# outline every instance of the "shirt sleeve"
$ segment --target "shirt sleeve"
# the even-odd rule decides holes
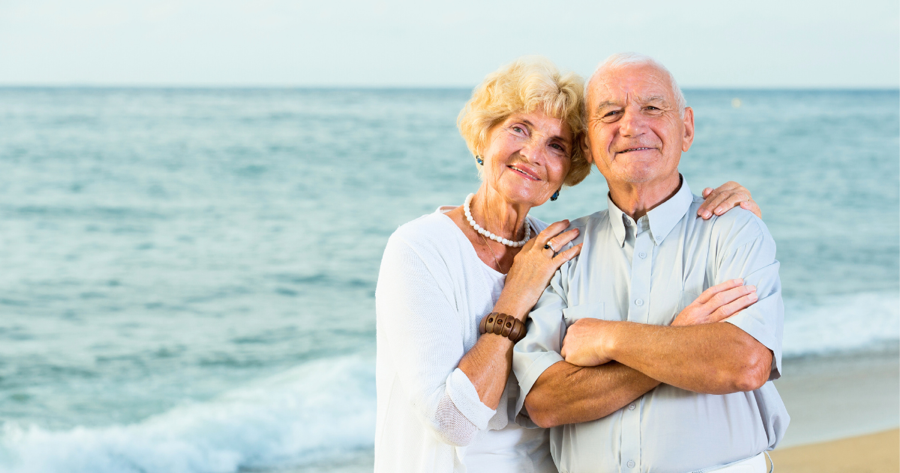
[[[714,260],[714,266],[710,268],[712,285],[736,278],[744,278],[744,285],[753,285],[757,287],[758,299],[756,303],[724,321],[743,330],[773,352],[773,360],[769,380],[775,380],[781,376],[781,369],[784,308],[782,297],[782,289],[779,274],[780,263],[776,259],[776,246],[774,240],[763,222],[749,212],[737,209],[725,215],[733,218],[722,218],[716,223],[720,231],[715,233],[716,256]]]
[[[566,330],[564,311],[567,307],[564,275],[569,264],[565,264],[554,275],[526,322],[527,335],[514,346],[513,357],[513,370],[519,384],[519,394],[516,403],[517,422],[525,427],[538,428],[527,416],[524,406],[525,399],[536,381],[545,370],[557,362],[565,360],[560,353]]]
[[[447,265],[437,254],[430,254],[427,247],[414,247],[395,233],[390,239],[384,253],[376,290],[376,306],[377,328],[388,342],[377,349],[387,351],[398,376],[402,390],[411,403],[418,418],[440,441],[461,446],[469,442],[477,429],[485,429],[495,412],[481,402],[476,389],[468,378],[457,366],[465,353],[461,326],[462,320],[452,299],[452,282]]]

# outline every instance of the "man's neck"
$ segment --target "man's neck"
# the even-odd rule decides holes
[[[654,208],[673,197],[681,188],[682,182],[680,174],[676,173],[675,175],[662,180],[643,183],[615,182],[608,182],[610,190],[610,196],[615,205],[634,220],[641,218]]]

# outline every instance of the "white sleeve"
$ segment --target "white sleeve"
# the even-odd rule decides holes
[[[411,403],[420,421],[441,441],[452,445],[463,446],[469,444],[477,429],[485,429],[495,412],[481,402],[474,386],[468,378],[457,366],[465,353],[461,325],[463,318],[457,312],[456,305],[452,298],[452,281],[449,269],[438,254],[430,254],[427,248],[415,248],[395,233],[389,240],[382,262],[376,292],[377,328],[388,342],[378,350],[386,350],[397,373],[402,390]]]

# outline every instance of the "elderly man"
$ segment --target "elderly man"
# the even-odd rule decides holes
[[[531,314],[527,337],[515,346],[514,368],[521,390],[517,408],[539,426],[551,427],[551,452],[561,472],[626,472],[766,471],[764,452],[777,446],[790,420],[771,380],[780,377],[783,308],[774,241],[763,222],[748,211],[737,209],[707,221],[696,217],[702,199],[694,195],[677,169],[682,152],[687,152],[694,138],[693,111],[685,106],[683,96],[670,72],[651,58],[631,54],[613,56],[599,67],[586,86],[587,138],[584,151],[609,183],[608,209],[572,222],[582,233],[574,243],[584,243],[579,258],[563,265]],[[713,314],[704,312],[704,303],[717,306],[729,302]]]

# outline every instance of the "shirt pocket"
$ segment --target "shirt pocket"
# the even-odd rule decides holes
[[[587,303],[563,309],[563,313],[565,321],[566,327],[583,318],[605,319],[604,303],[594,302],[591,303]]]

